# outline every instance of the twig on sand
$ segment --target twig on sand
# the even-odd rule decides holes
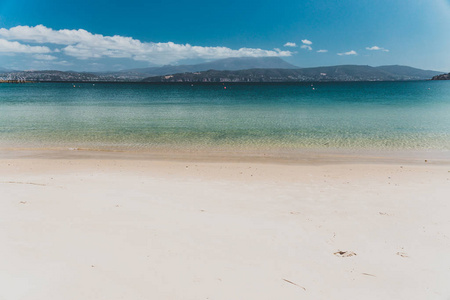
[[[367,273],[361,273],[364,275],[368,276],[377,277],[375,275]]]
[[[299,287],[306,291],[306,288],[295,283],[286,279],[282,278],[283,280],[289,283]]]
[[[33,185],[42,186],[46,186],[48,185],[44,184],[29,182],[18,182],[12,181],[8,181],[6,182],[0,182],[0,183],[13,184],[24,184]]]
[[[349,251],[342,251],[339,250],[333,254],[340,257],[347,257],[356,256],[357,254],[353,252]]]

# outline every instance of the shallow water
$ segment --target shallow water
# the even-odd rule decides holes
[[[57,83],[0,84],[0,147],[65,147],[99,149],[145,149],[158,147],[191,149],[216,148],[242,149],[269,148],[302,149],[309,148],[358,149],[419,149],[450,150],[450,81],[421,81],[417,82],[375,82],[296,84],[251,85],[245,84],[185,85],[131,84],[83,84]]]

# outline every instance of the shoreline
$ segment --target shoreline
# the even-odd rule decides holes
[[[356,150],[342,149],[247,149],[234,149],[229,148],[221,149],[184,149],[162,148],[139,150],[66,148],[0,148],[0,159],[5,158],[9,159],[24,158],[59,159],[110,159],[133,160],[176,161],[221,162],[244,162],[290,164],[298,165],[330,164],[361,164],[368,163],[395,164],[399,163],[408,164],[420,164],[424,163],[446,165],[450,164],[450,151],[440,150],[368,150],[360,149]]]
[[[396,82],[418,82],[437,81],[434,79],[429,78],[427,79],[416,79],[394,80],[344,80],[340,81],[336,80],[332,80],[326,81],[327,80],[315,81],[276,81],[258,82],[236,81],[216,81],[212,82],[194,81],[168,82],[134,81],[64,81],[36,81],[16,82],[0,81],[0,83],[35,83],[39,84],[46,83],[61,83],[74,84],[72,83],[81,84],[137,84],[160,85],[193,85],[191,84],[200,85],[221,85],[225,84],[232,85],[307,85],[313,83],[313,84],[328,83],[374,83],[379,82],[383,83]]]

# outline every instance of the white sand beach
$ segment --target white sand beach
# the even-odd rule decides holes
[[[432,159],[408,162],[392,161],[346,161],[330,163],[282,163],[275,161],[243,161],[179,159],[123,159],[120,154],[103,157],[90,156],[60,157],[53,155],[23,157],[3,154],[0,162],[0,299],[42,300],[79,299],[87,300],[144,299],[387,299],[450,299],[450,165]]]

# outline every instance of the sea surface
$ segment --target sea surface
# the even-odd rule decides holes
[[[113,150],[143,150],[156,148],[193,149],[223,148],[228,149],[364,149],[389,149],[450,150],[450,81],[416,81],[412,82],[380,82],[273,84],[217,84],[211,85],[191,84],[156,84],[52,83],[0,84],[0,148],[57,148]]]

